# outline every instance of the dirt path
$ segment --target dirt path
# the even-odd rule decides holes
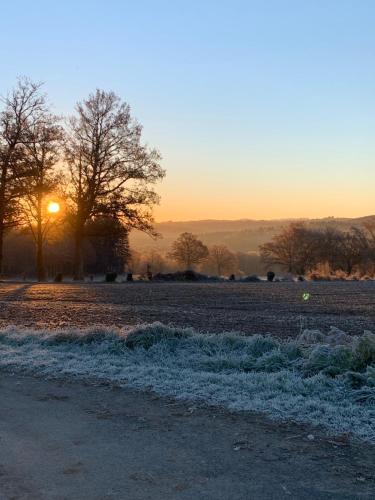
[[[148,394],[109,387],[43,380],[0,374],[0,500],[77,499],[167,500],[172,499],[211,500],[280,499],[339,499],[374,498],[375,490],[374,469],[375,447],[336,442],[309,427],[274,423],[261,416],[235,414],[178,403]],[[310,433],[314,433],[314,441],[307,438]]]

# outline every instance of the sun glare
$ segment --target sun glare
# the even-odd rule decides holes
[[[60,209],[60,207],[59,203],[55,202],[50,202],[48,205],[47,209],[49,213],[54,214],[58,213]]]

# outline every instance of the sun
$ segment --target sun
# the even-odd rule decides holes
[[[54,214],[58,213],[60,211],[60,207],[59,203],[51,201],[52,202],[49,202],[47,209],[49,213]]]

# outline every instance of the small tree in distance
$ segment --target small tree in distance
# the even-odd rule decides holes
[[[211,267],[218,276],[222,276],[223,273],[228,272],[232,272],[235,265],[235,257],[233,253],[224,245],[213,245],[209,250],[209,267]]]
[[[318,240],[316,232],[307,228],[302,224],[298,223],[294,223],[284,229],[277,235],[273,237],[272,241],[264,244],[260,246],[260,252],[263,262],[267,265],[275,265],[279,266],[286,271],[290,273],[303,274],[307,271],[313,269],[317,262],[317,251],[319,248]]]
[[[185,269],[191,270],[196,265],[200,263],[207,258],[209,254],[208,249],[193,233],[183,232],[172,245],[172,250],[168,253],[168,257],[174,260],[185,267]]]

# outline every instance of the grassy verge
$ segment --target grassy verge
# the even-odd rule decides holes
[[[159,323],[128,330],[100,327],[83,330],[35,330],[10,327],[0,332],[0,369],[47,376],[90,378],[113,382],[141,389],[147,387],[160,394],[188,400],[200,400],[212,405],[219,405],[235,410],[263,412],[276,419],[289,419],[323,426],[333,433],[348,433],[363,440],[375,443],[375,335],[369,332],[357,337],[350,337],[334,328],[327,333],[305,330],[296,340],[284,342],[270,336],[245,337],[234,333],[215,335],[201,334],[189,329],[170,328]]]

